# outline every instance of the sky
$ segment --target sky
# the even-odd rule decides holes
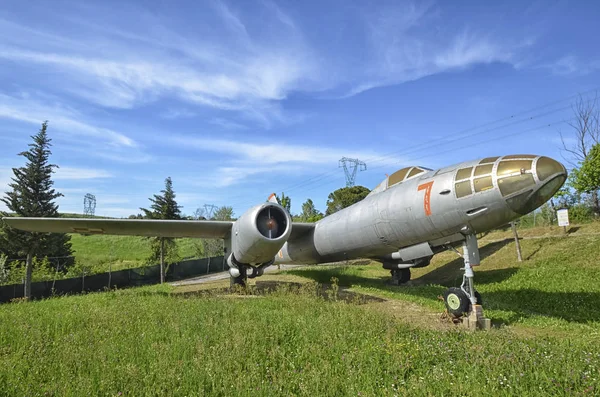
[[[293,213],[300,213],[302,203],[310,197],[322,212],[329,193],[346,185],[344,170],[338,166],[342,157],[364,160],[367,169],[357,173],[356,183],[372,189],[389,174],[405,166],[418,165],[433,169],[485,156],[523,153],[540,154],[563,160],[560,134],[572,145],[572,104],[579,95],[588,102],[600,88],[600,57],[596,38],[600,36],[600,3],[557,1],[458,2],[394,1],[157,1],[0,1],[0,193],[8,189],[13,168],[25,164],[21,155],[46,119],[52,144],[51,162],[61,167],[53,174],[61,212],[82,213],[85,193],[96,195],[96,215],[126,217],[151,204],[148,198],[164,189],[164,179],[170,176],[182,211],[189,215],[206,204],[233,206],[236,217],[274,193],[291,196]]]

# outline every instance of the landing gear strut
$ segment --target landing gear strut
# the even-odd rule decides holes
[[[390,271],[392,278],[390,282],[390,284],[397,286],[405,283],[409,281],[411,277],[411,273],[410,268],[406,268],[402,269],[393,269]]]
[[[460,288],[449,288],[444,294],[444,302],[449,313],[456,317],[461,317],[465,314],[469,314],[466,323],[469,328],[474,328],[478,327],[486,329],[490,327],[490,320],[484,318],[481,306],[481,297],[474,287],[474,273],[472,267],[480,264],[480,259],[476,236],[473,234],[468,234],[463,244],[464,275]]]
[[[239,286],[244,287],[246,286],[247,278],[248,278],[247,273],[247,267],[242,265],[238,267],[239,273],[239,275],[235,277],[232,274],[230,277],[230,287]]]

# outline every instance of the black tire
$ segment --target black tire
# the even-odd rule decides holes
[[[407,268],[403,269],[394,269],[390,271],[390,272],[392,276],[391,284],[394,285],[400,285],[408,282],[411,278],[411,273],[410,268]]]
[[[481,295],[476,289],[474,292],[474,293],[476,300],[476,304],[479,305],[483,305],[483,303]]]
[[[411,280],[411,272],[410,268],[406,268],[404,269],[399,269],[400,273],[400,283],[403,284]]]
[[[462,289],[453,287],[445,291],[443,296],[444,298],[444,302],[448,312],[457,317],[459,317],[468,312],[470,307],[471,303],[466,293]]]
[[[234,287],[238,285],[242,287],[246,287],[247,278],[247,269],[244,267],[240,267],[240,275],[237,277],[230,277],[230,287]]]

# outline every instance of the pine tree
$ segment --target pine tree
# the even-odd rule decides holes
[[[176,195],[172,187],[172,181],[169,176],[165,181],[165,189],[161,191],[162,195],[154,195],[154,197],[149,199],[152,203],[150,209],[140,208],[143,212],[146,218],[151,219],[159,219],[168,220],[166,219],[176,220],[181,219],[181,211],[175,199]],[[157,237],[152,239],[151,246],[152,251],[151,255],[148,259],[148,262],[153,263],[160,262],[160,279],[161,285],[165,280],[165,262],[172,263],[178,260],[178,256],[177,243],[173,238]]]
[[[9,186],[12,190],[6,193],[5,197],[0,199],[16,216],[29,217],[58,217],[58,205],[53,201],[63,195],[52,188],[53,183],[51,176],[57,166],[49,163],[51,140],[47,135],[47,121],[45,121],[37,135],[32,136],[33,143],[29,144],[30,150],[18,154],[28,159],[24,167],[13,168],[14,178]],[[72,255],[70,236],[66,234],[52,233],[34,233],[15,230],[3,224],[2,246],[8,255],[15,256],[26,256],[26,271],[24,295],[28,300],[31,296],[31,282],[33,257],[63,257]]]

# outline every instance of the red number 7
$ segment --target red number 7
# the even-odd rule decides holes
[[[424,201],[424,209],[426,217],[431,215],[430,199],[433,182],[432,180],[431,182],[425,183],[418,186],[418,191],[425,190]]]

